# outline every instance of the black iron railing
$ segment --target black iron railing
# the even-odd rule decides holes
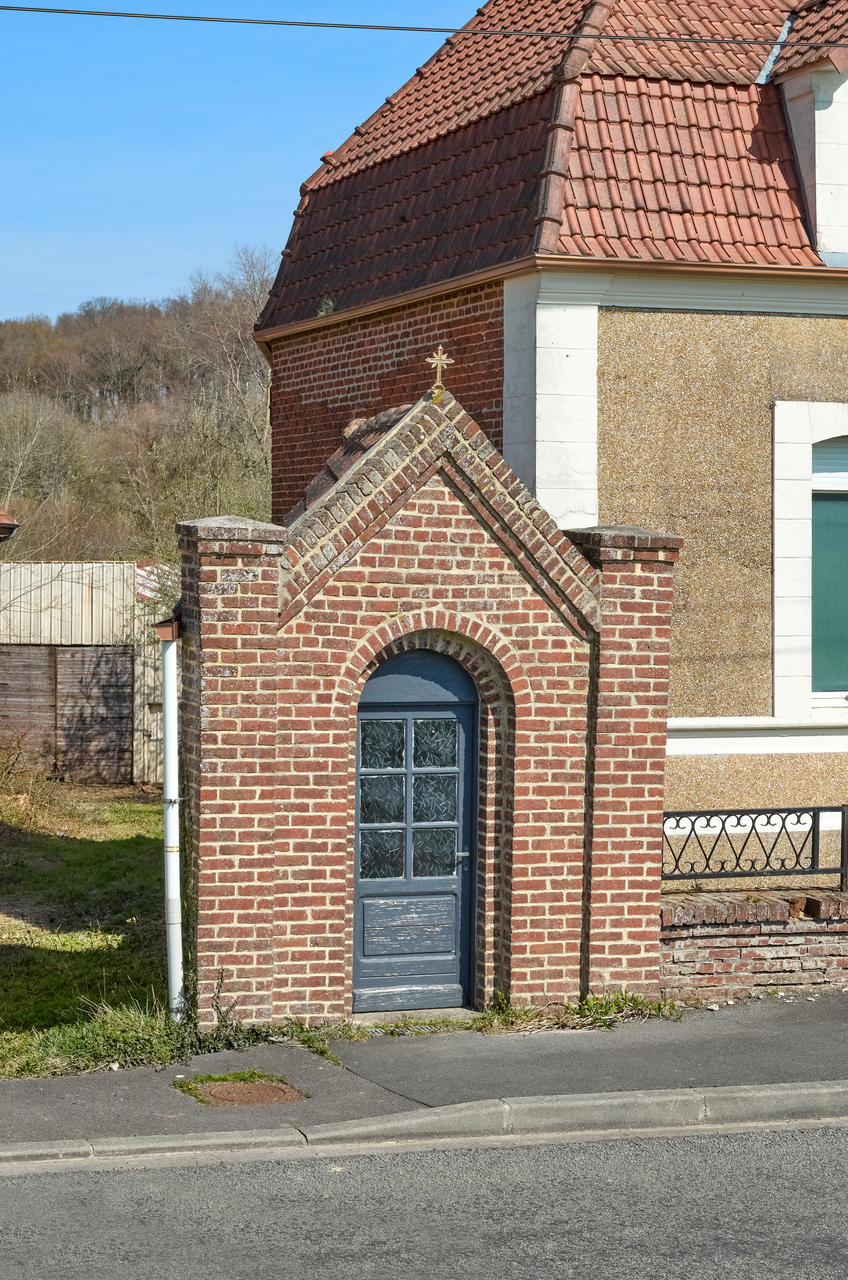
[[[664,816],[663,837],[663,881],[668,882],[689,882],[708,879],[772,878],[777,879],[832,876],[838,878],[841,891],[848,891],[848,807],[812,807],[776,809],[667,812]],[[822,860],[822,818],[824,814],[840,814],[839,830],[835,829],[833,848],[828,850],[824,866]]]

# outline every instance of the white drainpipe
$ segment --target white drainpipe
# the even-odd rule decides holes
[[[172,1017],[178,1021],[182,1018],[184,993],[180,867],[179,740],[178,731],[178,649],[179,621],[169,619],[153,627],[162,644],[162,677],[163,691],[165,902],[169,1005]]]

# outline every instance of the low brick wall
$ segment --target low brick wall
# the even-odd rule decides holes
[[[669,996],[739,996],[775,988],[848,985],[848,897],[800,891],[778,891],[671,894],[664,898],[661,913],[661,986]]]

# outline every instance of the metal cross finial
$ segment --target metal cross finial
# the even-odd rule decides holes
[[[433,387],[433,391],[440,390],[444,390],[444,384],[442,379],[443,373],[445,368],[456,362],[446,354],[441,344],[440,344],[436,353],[432,356],[428,358],[426,362],[433,367],[436,372],[436,380]]]

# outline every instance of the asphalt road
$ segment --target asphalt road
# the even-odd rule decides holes
[[[327,1280],[373,1277],[441,1278],[574,1277],[583,1280],[793,1280],[841,1278],[848,1272],[848,1214],[844,1192],[848,1166],[848,1131],[805,1131],[508,1148],[461,1149],[204,1167],[40,1174],[0,1180],[0,1274],[4,1280],[156,1276],[158,1280],[237,1280],[279,1276]]]

